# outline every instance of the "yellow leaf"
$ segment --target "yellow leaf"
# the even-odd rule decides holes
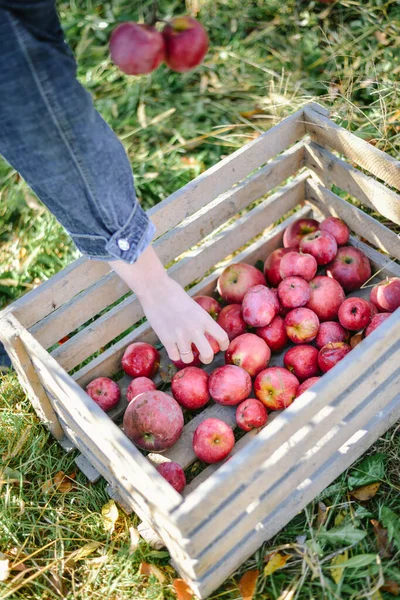
[[[335,518],[334,523],[335,527],[338,527],[345,519],[345,513],[341,512],[343,513],[338,513]]]
[[[119,514],[118,509],[114,501],[112,499],[103,506],[101,511],[103,523],[105,530],[111,533],[114,531],[116,521],[118,520]]]
[[[102,543],[93,541],[86,544],[80,548],[72,552],[68,557],[65,564],[68,566],[76,562],[85,558],[91,554],[102,545],[100,544]]]
[[[177,597],[177,600],[192,600],[193,596],[193,593],[191,589],[186,582],[182,579],[174,579],[173,582],[174,589]]]
[[[375,496],[380,486],[379,482],[371,484],[362,486],[350,492],[350,495],[354,498],[360,501],[367,501]]]
[[[9,560],[4,554],[0,552],[0,581],[6,581],[10,575]]]
[[[264,575],[269,576],[278,569],[282,568],[290,558],[290,555],[284,555],[278,552],[272,554],[269,559],[264,569]]]
[[[250,570],[245,572],[238,583],[239,590],[241,594],[243,600],[252,600],[255,592],[257,581],[259,574],[259,570]]]
[[[379,590],[375,590],[375,591],[370,598],[372,599],[370,600],[383,600],[383,598]]]
[[[158,567],[153,564],[143,562],[141,563],[140,564],[139,571],[141,575],[150,576],[152,575],[156,577],[160,583],[164,583],[166,580],[166,578],[162,572]]]
[[[348,551],[346,550],[345,552],[336,556],[331,560],[330,564],[333,568],[331,570],[331,575],[335,583],[339,584],[343,576],[344,568],[341,568],[340,565],[348,560]]]
[[[62,471],[58,471],[52,480],[47,480],[42,486],[42,493],[46,494],[51,492],[56,491],[60,493],[66,493],[72,490],[75,486],[74,480],[76,476],[75,472],[70,474],[71,475],[67,475]]]
[[[326,520],[328,512],[328,507],[322,502],[318,502],[318,507],[317,528],[319,528],[323,525]]]

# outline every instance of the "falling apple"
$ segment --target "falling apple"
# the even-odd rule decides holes
[[[110,52],[112,61],[118,66],[121,71],[129,75],[135,75],[148,74],[157,68],[165,58],[165,44],[163,36],[153,26],[131,22],[124,22],[117,26],[112,33],[110,41]]]
[[[208,50],[208,37],[206,31],[200,22],[189,16],[180,16],[172,19],[165,27],[162,33],[165,42],[166,54],[166,62],[170,69],[177,72],[183,72],[191,70],[201,63]]]

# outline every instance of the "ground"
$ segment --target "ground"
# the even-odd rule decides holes
[[[58,3],[64,30],[77,58],[79,78],[92,94],[97,108],[122,139],[132,162],[138,196],[147,209],[309,100],[316,99],[329,109],[335,121],[395,157],[399,151],[400,123],[399,79],[400,71],[400,9],[396,0],[345,0],[331,4],[297,0],[186,0],[161,0],[158,10],[163,19],[192,10],[202,21],[210,33],[210,51],[204,64],[193,72],[181,75],[172,73],[163,66],[152,75],[140,78],[125,78],[110,63],[106,42],[115,24],[124,20],[143,20],[151,15],[152,2],[104,2],[76,0]],[[113,531],[101,511],[108,500],[104,480],[92,486],[74,467],[74,454],[66,456],[37,420],[13,373],[5,373],[0,379],[0,449],[1,453],[0,544],[0,598],[42,599],[53,598],[82,599],[176,598],[172,582],[176,576],[164,551],[153,551],[142,541],[135,550],[134,535],[138,520],[119,512]],[[399,593],[400,528],[399,436],[395,427],[380,439],[362,458],[242,566],[211,598],[241,599],[238,583],[245,572],[259,570],[255,600],[390,598]],[[48,278],[78,256],[67,234],[12,169],[0,162],[0,308]],[[148,578],[139,572],[141,562],[156,565],[160,570]],[[271,551],[284,565],[272,573]],[[360,498],[353,490],[364,484],[370,485]],[[7,559],[15,569],[6,577]],[[73,476],[65,480],[60,472]],[[386,545],[385,531],[391,543]]]

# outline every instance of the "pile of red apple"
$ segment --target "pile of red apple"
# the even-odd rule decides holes
[[[118,66],[121,71],[129,75],[147,74],[158,68],[164,60],[170,69],[177,72],[183,72],[191,70],[201,63],[208,50],[208,37],[206,31],[199,21],[189,16],[179,16],[166,23],[161,33],[152,25],[129,22],[122,23],[115,28],[110,39],[110,52],[112,61]]]
[[[214,297],[200,296],[194,298],[226,331],[231,341],[225,355],[225,365],[214,369],[210,375],[200,367],[199,352],[193,347],[194,360],[191,364],[175,363],[178,369],[171,382],[171,395],[157,390],[152,378],[157,371],[160,360],[159,352],[150,344],[138,342],[128,346],[122,358],[122,367],[132,379],[127,390],[128,406],[124,416],[123,427],[126,434],[139,448],[158,453],[172,446],[180,437],[184,424],[183,411],[199,410],[212,400],[220,405],[235,406],[237,426],[246,431],[264,426],[267,421],[269,411],[284,409],[350,352],[355,343],[368,335],[400,306],[400,278],[390,278],[372,287],[369,300],[345,294],[357,290],[372,277],[369,258],[360,250],[348,245],[349,229],[339,218],[329,217],[320,223],[312,219],[299,219],[286,229],[283,238],[284,247],[274,250],[265,260],[263,272],[250,264],[236,263],[226,268],[218,279],[217,287],[223,306]],[[193,435],[193,449],[198,458],[208,464],[224,460],[232,451],[235,441],[232,428],[222,420],[209,418],[201,422]],[[87,392],[105,411],[120,401],[119,385],[107,378],[98,378],[89,384]],[[185,474],[177,463],[166,462],[156,468],[180,493],[185,485]],[[281,353],[290,344],[283,357],[283,366],[268,367],[272,353]],[[219,351],[218,343],[209,337],[215,353]]]

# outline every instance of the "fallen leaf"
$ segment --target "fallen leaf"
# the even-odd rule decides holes
[[[174,579],[173,582],[173,586],[178,600],[192,600],[192,599],[194,595],[191,589],[186,582],[182,579]]]
[[[9,564],[9,560],[6,556],[6,555],[0,552],[0,581],[5,581],[9,578],[10,572]]]
[[[327,516],[328,509],[326,505],[322,502],[318,502],[318,507],[317,528],[319,528],[325,523]]]
[[[53,586],[62,598],[66,598],[66,587],[65,583],[60,574],[55,571],[54,569],[50,569],[48,575],[51,582]]]
[[[255,592],[257,581],[259,574],[259,570],[250,570],[245,572],[241,578],[238,583],[238,587],[243,600],[252,600]]]
[[[102,517],[103,523],[105,530],[111,533],[114,531],[116,521],[118,520],[119,514],[118,509],[114,501],[112,499],[104,505],[101,510]]]
[[[137,116],[138,120],[139,123],[142,128],[146,128],[147,126],[147,120],[145,110],[145,104],[141,101],[140,101],[137,112]]]
[[[385,45],[389,44],[389,41],[385,32],[379,31],[375,31],[374,34],[375,38],[378,42],[380,44]]]
[[[375,590],[373,594],[370,596],[370,600],[383,600],[383,598],[379,590]]]
[[[291,589],[285,589],[287,590],[283,590],[280,596],[279,596],[277,600],[293,600],[294,594],[295,596],[295,590]]]
[[[19,484],[22,480],[23,481],[22,475],[19,471],[13,470],[7,467],[6,467],[2,470],[0,470],[0,491],[2,485],[5,484],[17,483]]]
[[[138,531],[135,527],[131,526],[129,529],[130,540],[129,553],[131,556],[137,550],[139,543],[140,539],[140,535]]]
[[[389,580],[385,580],[384,584],[382,585],[380,589],[389,593],[395,596],[399,596],[400,594],[400,585],[397,581],[387,579]]]
[[[350,495],[357,500],[362,501],[367,501],[375,496],[380,486],[380,482],[377,482],[372,484],[366,485],[356,489],[350,492]]]
[[[156,577],[160,583],[164,583],[166,580],[166,578],[160,569],[156,566],[152,564],[148,563],[142,562],[139,567],[139,572],[141,575],[150,576],[152,575]]]
[[[347,562],[348,558],[348,549],[345,552],[336,556],[332,559],[330,563],[331,569],[331,574],[332,578],[336,584],[339,584],[343,576],[344,570],[341,566],[343,563]]]
[[[79,548],[71,553],[67,558],[65,564],[67,566],[69,566],[76,562],[85,558],[91,554],[101,546],[101,542],[92,541]]]
[[[264,575],[269,576],[278,569],[282,568],[284,566],[291,556],[289,555],[284,555],[278,552],[271,554],[265,567],[264,568]]]
[[[335,516],[334,523],[335,527],[339,527],[344,520],[345,520],[346,516],[344,512],[340,512]]]
[[[348,479],[348,484],[350,488],[359,487],[382,480],[385,476],[385,470],[387,462],[387,455],[380,453],[368,457],[361,462],[351,473]]]
[[[383,558],[388,558],[392,556],[392,554],[388,537],[388,533],[387,529],[383,527],[377,520],[371,519],[370,521],[373,527],[376,538],[377,543],[380,557]]]
[[[66,493],[70,491],[76,486],[74,481],[77,473],[73,472],[68,475],[63,472],[64,471],[59,471],[54,477],[54,486],[58,492],[62,493]]]
[[[352,349],[358,345],[363,340],[363,336],[364,332],[362,331],[357,333],[350,338],[350,345]]]

